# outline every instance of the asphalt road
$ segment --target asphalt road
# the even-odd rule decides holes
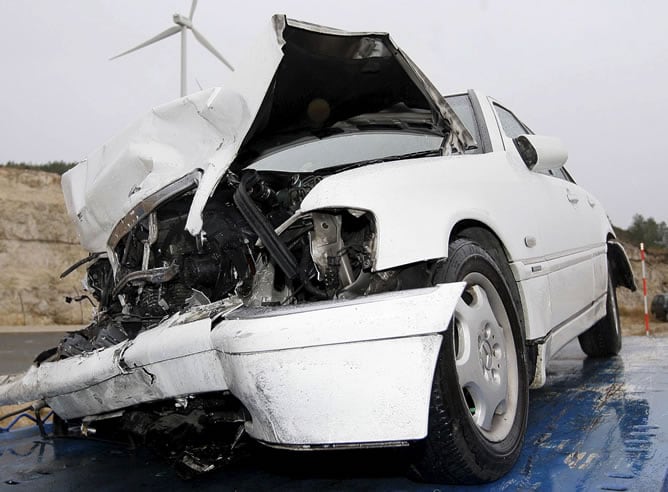
[[[58,342],[62,337],[64,333],[49,332],[44,333],[0,333],[0,375],[22,372],[28,368],[35,356],[44,350],[56,346]]]

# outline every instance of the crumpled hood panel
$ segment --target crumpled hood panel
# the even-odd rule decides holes
[[[275,24],[280,18],[274,17],[274,21],[259,38],[251,52],[255,55],[244,61],[223,89],[213,88],[192,94],[155,108],[90,155],[85,161],[63,175],[62,185],[68,212],[74,223],[82,246],[90,252],[104,252],[110,235],[115,225],[132,209],[152,194],[197,168],[206,171],[194,202],[202,204],[199,212],[193,215],[198,218],[210,194],[235,157],[259,109],[282,56],[282,41],[277,38]]]
[[[193,200],[186,224],[187,231],[196,236],[202,229],[202,212],[210,196],[232,163],[238,158],[242,169],[252,154],[265,151],[280,143],[297,139],[303,134],[362,113],[376,111],[393,104],[406,103],[415,107],[431,110],[434,128],[440,133],[452,130],[463,148],[475,142],[434,86],[385,33],[352,33],[287,19],[281,15],[274,15],[269,31],[263,35],[225,87],[205,90],[155,108],[63,176],[62,184],[68,211],[75,224],[82,246],[90,252],[106,252],[111,231],[121,219],[149,196],[196,169],[204,171]],[[322,121],[309,120],[309,102],[318,99],[318,94],[323,94],[327,107]]]
[[[155,108],[93,153],[83,162],[63,176],[62,184],[68,211],[75,224],[82,246],[92,252],[104,252],[109,233],[119,220],[141,201],[165,186],[197,168],[206,169],[217,151],[234,141],[243,122],[251,119],[247,107],[240,94],[215,88],[199,92]]]

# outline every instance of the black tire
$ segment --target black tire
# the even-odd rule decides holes
[[[433,284],[466,280],[468,285],[457,308],[451,325],[445,333],[433,380],[429,416],[428,436],[423,440],[413,444],[411,472],[415,479],[435,483],[477,484],[494,481],[508,472],[516,461],[521,450],[526,429],[528,409],[528,382],[522,320],[510,289],[515,287],[509,269],[502,269],[481,245],[469,239],[457,239],[450,245],[448,259],[438,264],[433,277]]]
[[[622,344],[622,338],[615,287],[609,275],[606,305],[606,315],[578,337],[580,345],[584,353],[590,357],[601,358],[614,356],[620,352]]]

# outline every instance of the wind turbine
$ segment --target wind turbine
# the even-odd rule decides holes
[[[192,21],[198,0],[193,0],[191,6],[189,18],[177,13],[173,14],[173,21],[176,25],[171,27],[142,43],[130,49],[111,58],[113,60],[157,42],[180,32],[181,34],[181,96],[186,96],[186,80],[187,52],[186,48],[187,30],[191,30],[196,39],[209,51],[228,67],[231,71],[235,71],[233,67],[216,49],[203,35],[194,28]]]

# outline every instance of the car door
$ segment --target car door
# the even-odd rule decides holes
[[[605,238],[601,236],[601,205],[583,189],[573,182],[563,169],[542,173],[525,170],[529,189],[527,195],[533,198],[531,205],[539,216],[539,236],[535,239],[541,253],[537,258],[531,259],[533,269],[545,272],[548,277],[550,296],[550,326],[553,330],[566,323],[591,306],[592,302],[605,293],[607,284],[605,256]],[[518,153],[512,139],[522,134],[533,133],[514,114],[499,104],[492,102],[507,152]]]

